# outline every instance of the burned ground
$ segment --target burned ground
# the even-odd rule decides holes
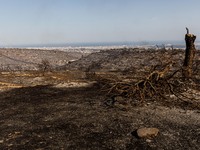
[[[200,113],[198,105],[190,105],[190,101],[182,101],[173,97],[165,100],[161,99],[151,100],[151,99],[140,105],[134,106],[128,103],[123,105],[116,103],[113,105],[106,105],[107,99],[107,93],[102,90],[102,86],[90,79],[86,78],[85,72],[69,71],[44,73],[32,72],[1,72],[0,115],[0,149],[139,149],[164,149],[168,150],[181,149],[189,149],[194,150],[199,149],[200,143]],[[157,127],[160,131],[158,136],[150,140],[140,139],[135,135],[135,131],[142,127]],[[97,74],[111,74],[117,76],[126,76],[130,77],[130,74],[125,74],[121,71],[117,72],[103,72],[107,69],[95,70]],[[191,96],[198,96],[199,88],[198,86],[193,90],[197,91]],[[78,61],[68,65],[69,68],[73,65],[79,66]],[[130,51],[123,54],[128,58]],[[116,57],[117,63],[122,59]],[[115,53],[119,53],[118,57],[122,56],[120,51]],[[199,83],[199,78],[195,78],[198,80],[193,83]],[[88,59],[90,56],[78,60]],[[150,53],[146,53],[146,57]],[[196,76],[200,75],[196,72]],[[139,63],[139,60],[134,61]],[[125,62],[121,61],[122,65]],[[175,55],[178,56],[179,52]],[[134,66],[139,68],[137,65]]]
[[[98,87],[95,86],[86,88],[66,88],[58,89],[51,86],[35,86],[33,87],[27,87],[16,89],[1,93],[0,100],[1,98],[1,113],[0,117],[1,121],[0,132],[1,149],[85,149],[199,149],[199,144],[200,124],[199,111],[195,110],[187,110],[179,109],[174,106],[171,108],[162,106],[158,103],[149,104],[148,106],[140,106],[135,107],[129,106],[125,106],[125,109],[117,106],[109,107],[104,104],[105,98],[99,91]],[[159,128],[160,132],[158,136],[149,143],[132,135],[135,130],[141,127],[153,127],[151,126]]]

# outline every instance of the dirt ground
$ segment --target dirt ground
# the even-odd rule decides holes
[[[195,150],[199,149],[200,143],[200,110],[188,108],[186,104],[176,103],[170,106],[169,103],[157,102],[151,101],[141,106],[134,106],[128,105],[122,106],[118,105],[110,106],[105,105],[105,93],[102,93],[98,85],[83,79],[81,72],[76,72],[50,73],[43,76],[37,73],[30,72],[20,73],[11,74],[7,73],[1,74],[0,117],[0,149],[63,149],[133,149],[137,150],[148,149],[161,149],[168,150],[181,149],[179,150],[188,149]],[[153,139],[149,140],[139,138],[135,135],[135,131],[142,127],[155,127],[160,130],[159,135]],[[24,83],[20,82],[20,78]],[[78,75],[75,79],[75,74]]]
[[[176,102],[173,98],[165,102],[161,101],[150,101],[140,106],[124,105],[117,105],[109,106],[105,104],[107,98],[96,83],[86,80],[83,72],[69,72],[49,73],[45,75],[35,72],[27,72],[7,73],[5,72],[1,74],[0,91],[0,149],[22,150],[31,149],[45,150],[48,149],[83,149],[92,150],[97,149],[102,150],[113,149],[142,150],[173,150],[177,149],[184,150],[198,150],[200,146],[200,110],[197,108],[189,107],[187,103],[180,101]],[[151,140],[141,139],[135,135],[135,130],[142,127],[155,127],[159,129],[159,135]]]

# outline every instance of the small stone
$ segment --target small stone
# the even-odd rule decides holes
[[[8,144],[8,148],[9,147],[13,146],[13,144]]]
[[[159,129],[155,128],[141,128],[137,130],[137,134],[139,138],[152,138],[157,136],[159,131]]]
[[[171,98],[174,99],[177,97],[173,94],[168,96]]]
[[[13,132],[16,134],[20,134],[20,132]]]
[[[146,140],[147,143],[151,143],[153,141],[149,139],[146,139]]]

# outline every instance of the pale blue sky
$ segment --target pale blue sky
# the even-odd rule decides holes
[[[189,27],[191,32],[195,33],[198,37],[200,34],[200,0],[0,0],[0,45],[42,44],[53,43],[94,42],[107,42],[130,41],[143,41],[166,40],[183,40],[186,32],[185,27]]]

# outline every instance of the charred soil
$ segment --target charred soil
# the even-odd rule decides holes
[[[181,150],[186,149],[197,150],[200,146],[200,123],[199,94],[200,90],[198,86],[199,80],[198,69],[194,79],[190,81],[196,85],[188,88],[190,93],[189,100],[183,100],[176,98],[173,94],[169,95],[168,99],[147,99],[139,105],[134,105],[131,103],[121,103],[119,99],[126,100],[126,98],[119,96],[117,102],[112,103],[112,97],[109,97],[107,91],[102,90],[102,85],[97,81],[87,76],[88,68],[89,64],[82,71],[74,69],[82,64],[84,59],[87,60],[91,57],[90,55],[64,67],[70,71],[49,72],[41,73],[37,71],[15,72],[1,72],[0,88],[1,86],[0,103],[0,149],[88,149],[139,149],[161,149],[170,150],[179,149]],[[125,57],[135,52],[129,51],[123,53],[119,51],[111,55],[109,51],[106,57],[108,63],[112,63],[108,57],[113,57],[114,54],[119,53],[114,62],[122,64],[120,66],[114,64],[109,68],[109,64],[105,65],[105,61],[101,61],[101,68],[92,68],[91,65],[89,69],[102,77],[116,78],[123,77],[124,80],[133,79],[139,79],[136,77],[146,74],[152,70],[148,70],[141,71],[143,67],[135,65],[124,67],[124,70],[120,70],[125,62]],[[159,135],[152,139],[139,139],[135,133],[136,130],[142,127],[154,127],[159,129]],[[152,52],[140,52],[146,59]],[[138,57],[136,61],[130,60],[133,63],[138,62],[143,59]],[[182,55],[182,51],[177,51],[175,59],[178,55]],[[131,67],[139,68],[141,69],[131,70],[127,71]],[[96,53],[96,55],[105,54],[105,52]],[[113,71],[109,73],[108,68]],[[171,70],[174,71],[177,65]],[[194,98],[195,104],[191,99]],[[120,59],[122,55],[124,59]],[[139,70],[142,74],[138,74]],[[73,69],[68,69],[73,66]],[[156,66],[158,68],[163,66]]]

